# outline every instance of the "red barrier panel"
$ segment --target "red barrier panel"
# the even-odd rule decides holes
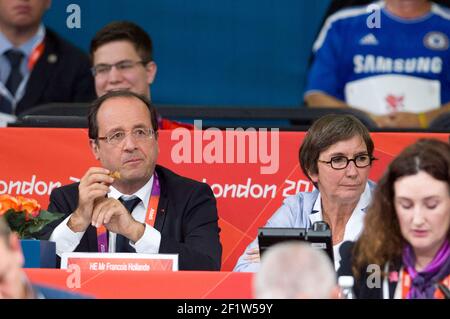
[[[25,269],[28,276],[33,283],[45,285],[99,298],[110,298],[139,299],[143,298],[176,299],[252,299],[252,282],[253,274],[249,273],[184,271],[174,272],[119,272],[107,271],[103,272],[85,271],[80,272],[80,279],[76,273],[57,269]]]
[[[257,228],[262,226],[280,205],[284,197],[303,191],[312,191],[312,185],[301,172],[298,163],[298,149],[306,133],[300,132],[226,132],[209,130],[189,132],[185,130],[162,131],[159,138],[160,154],[158,162],[180,174],[210,184],[217,199],[220,219],[221,239],[223,246],[222,270],[228,271],[232,269],[248,243],[256,236]],[[80,178],[91,165],[99,165],[90,152],[86,129],[2,128],[0,132],[2,151],[0,155],[0,194],[7,193],[35,198],[45,207],[48,203],[48,196],[54,187],[70,183]],[[421,137],[432,137],[448,141],[449,134],[404,133],[372,133],[375,144],[375,155],[380,161],[375,161],[369,177],[376,182],[390,161],[405,147]]]

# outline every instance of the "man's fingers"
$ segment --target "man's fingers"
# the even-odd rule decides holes
[[[94,183],[102,183],[109,184],[113,183],[114,180],[115,179],[108,175],[111,172],[107,169],[99,167],[90,167],[80,181],[80,185],[90,185]]]
[[[114,178],[106,174],[102,173],[95,173],[88,176],[86,181],[88,185],[90,185],[96,183],[102,183],[110,185],[111,184],[114,182]]]
[[[110,172],[111,171],[107,169],[102,167],[90,167],[87,171],[84,176],[88,176],[94,174],[103,174],[108,175]]]
[[[102,225],[103,225],[103,219],[106,212],[107,211],[101,208],[99,209],[94,209],[94,212],[91,224],[95,227],[97,228]]]
[[[88,187],[82,188],[81,187],[79,191],[80,193],[80,201],[83,202],[90,202],[96,200],[96,199],[105,197],[106,195],[109,191],[109,187],[105,185],[97,184]]]
[[[85,188],[85,190],[89,198],[94,199],[98,197],[99,196],[94,196],[93,193],[95,192],[96,194],[101,193],[102,193],[104,197],[109,191],[109,186],[102,184],[97,184],[99,183],[91,185],[90,186]]]
[[[106,224],[109,223],[112,217],[117,214],[120,214],[122,209],[126,209],[116,200],[111,198],[109,198],[96,204],[94,208],[92,221],[92,225],[97,227],[102,224]]]
[[[111,220],[111,219],[115,214],[115,212],[110,210],[111,211],[106,212],[104,216],[103,217],[103,222],[104,224],[108,224]]]

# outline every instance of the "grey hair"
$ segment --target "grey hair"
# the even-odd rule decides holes
[[[253,286],[255,297],[259,299],[289,299],[298,298],[300,294],[306,298],[317,299],[322,299],[331,298],[332,294],[337,282],[335,270],[328,256],[322,251],[311,247],[310,244],[299,242],[285,242],[273,246],[264,254],[261,260],[261,266],[254,279]]]

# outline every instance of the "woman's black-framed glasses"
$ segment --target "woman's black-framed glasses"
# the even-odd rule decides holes
[[[333,169],[337,170],[341,170],[346,168],[350,162],[354,162],[355,166],[359,168],[364,168],[370,165],[371,165],[372,161],[377,160],[376,158],[369,156],[369,154],[362,154],[356,156],[352,159],[350,159],[345,156],[336,156],[332,157],[329,161],[318,160],[318,162],[324,163],[330,165]]]

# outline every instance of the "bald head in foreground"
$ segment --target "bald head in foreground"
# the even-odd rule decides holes
[[[336,283],[336,275],[332,264],[328,257],[322,250],[314,249],[308,244],[300,242],[286,242],[272,246],[263,256],[260,269],[256,274],[254,281],[254,297],[260,299],[322,299],[337,298],[338,294],[338,289]]]

